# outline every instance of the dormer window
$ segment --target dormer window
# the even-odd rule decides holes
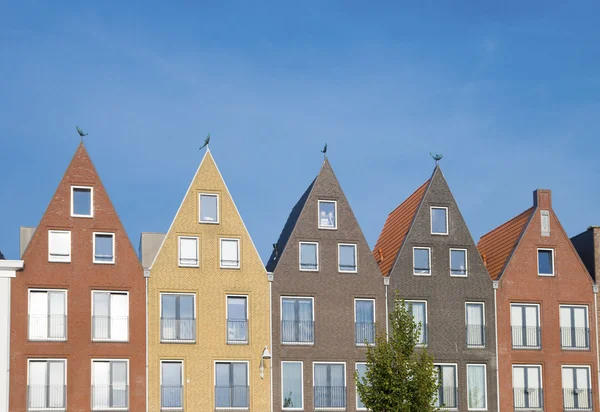
[[[71,216],[76,217],[93,217],[93,187],[73,186],[71,188]]]
[[[431,207],[431,234],[438,235],[448,235],[448,207]]]
[[[321,229],[337,229],[337,201],[331,201],[319,200],[318,203],[318,227]]]
[[[219,223],[219,198],[217,194],[213,194],[199,193],[199,223],[208,223],[215,224]]]

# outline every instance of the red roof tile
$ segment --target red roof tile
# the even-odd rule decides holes
[[[521,237],[523,232],[535,208],[531,207],[517,216],[494,229],[481,237],[477,247],[483,259],[490,276],[493,280],[497,280],[501,275],[506,264]]]
[[[396,259],[396,257],[411,226],[413,219],[422,200],[430,180],[428,180],[422,185],[400,205],[389,214],[379,237],[373,250],[373,254],[383,275],[388,276]]]

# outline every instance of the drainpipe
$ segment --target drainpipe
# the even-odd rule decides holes
[[[273,320],[272,316],[273,312],[272,307],[272,283],[275,275],[271,272],[267,273],[269,285],[269,304],[270,320],[269,318],[270,326],[270,332],[269,336],[271,352],[272,356],[270,363],[270,409],[269,407],[270,412],[273,412],[273,368],[274,358],[273,335]]]
[[[149,412],[149,341],[148,328],[149,324],[148,313],[148,282],[150,274],[149,269],[144,269],[145,285],[145,326],[145,353],[146,357],[145,362],[145,386],[146,392],[145,396],[146,400],[146,412]]]
[[[389,276],[383,277],[385,289],[385,315],[386,337],[386,341],[389,341],[389,318],[388,297],[388,288],[390,283],[390,279]]]
[[[500,388],[499,384],[500,380],[499,372],[500,368],[499,366],[498,345],[498,334],[497,311],[497,290],[499,287],[499,281],[493,281],[494,298],[494,302],[495,336],[495,345],[496,373],[497,377],[496,381],[497,391],[497,410],[500,411]]]
[[[11,360],[10,353],[11,327],[10,329],[11,317],[11,278],[9,277],[5,279],[8,281],[8,286],[7,291],[8,295],[7,302],[7,308],[6,313],[8,314],[7,323],[7,333],[6,337],[7,341],[7,351],[6,358],[7,362],[6,379],[6,400],[5,411],[9,411],[9,405],[10,383],[10,366]]]
[[[600,374],[600,355],[599,351],[598,342],[599,337],[598,324],[598,306],[597,302],[598,288],[598,284],[593,284],[594,302],[595,325],[595,331],[596,337],[595,341],[596,345],[596,354],[597,360],[598,374]],[[598,387],[600,387],[600,375],[598,377]],[[600,401],[600,395],[599,398]]]

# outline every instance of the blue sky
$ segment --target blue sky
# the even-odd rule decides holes
[[[18,258],[18,226],[37,225],[77,146],[76,123],[90,133],[85,143],[135,247],[141,231],[166,231],[203,154],[197,150],[209,130],[212,136],[211,150],[263,259],[267,258],[291,208],[321,167],[323,143],[329,143],[329,158],[369,242],[373,246],[388,213],[430,176],[434,164],[428,152],[443,152],[442,168],[475,239],[530,206],[534,188],[552,188],[554,208],[570,237],[598,223],[600,124],[599,2],[419,2],[419,6],[384,1],[366,7],[364,2],[237,2],[169,5],[164,2],[20,2],[4,2],[0,16],[0,174],[2,195],[0,203],[0,249],[10,258]]]

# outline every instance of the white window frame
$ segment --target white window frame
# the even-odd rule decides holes
[[[310,241],[300,241],[299,244],[298,254],[299,258],[299,271],[314,272],[318,272],[319,270],[319,244],[318,242]],[[302,245],[316,245],[316,269],[308,269],[302,268]]]
[[[412,259],[413,275],[416,276],[432,276],[432,270],[431,251],[431,247],[421,246],[414,246],[413,248]],[[419,273],[415,272],[415,250],[418,250],[427,250],[428,252],[429,266],[429,273]]]
[[[197,340],[197,310],[196,293],[192,292],[159,292],[159,322],[162,317],[162,295],[179,295],[192,296],[193,298],[194,321],[196,324],[196,331],[194,340],[184,339],[170,339],[162,340],[162,324],[159,328],[159,341],[162,343],[195,343]]]
[[[65,390],[68,388],[67,377],[68,369],[67,362],[67,358],[45,358],[27,357],[27,386],[31,385],[30,384],[30,361],[37,362],[55,362],[62,361],[64,366],[64,385],[65,389],[64,394],[64,403],[65,407],[64,409],[58,408],[28,408],[27,411],[41,411],[56,410],[63,411],[67,409],[68,401],[68,390]]]
[[[72,245],[71,238],[71,231],[67,230],[54,230],[50,229],[52,230],[48,230],[48,261],[55,263],[71,263],[71,254],[72,256],[71,249],[72,251],[71,243]],[[64,257],[54,258],[52,252],[51,254],[52,248],[52,234],[63,234],[68,233],[69,243],[69,252],[68,257]]]
[[[449,269],[451,278],[452,277],[468,277],[469,268],[468,261],[468,250],[465,248],[450,248],[449,251],[449,261],[450,265]],[[452,251],[464,251],[465,255],[465,274],[463,275],[452,274]]]
[[[356,387],[355,394],[355,403],[357,411],[366,411],[369,409],[365,408],[367,407],[361,408],[358,407],[359,399],[359,395],[358,390]],[[355,361],[355,371],[358,375],[358,364],[367,366],[367,362],[361,362],[357,361],[356,363]]]
[[[238,238],[234,238],[222,237],[220,238],[219,239],[219,265],[220,269],[240,269],[241,267],[241,240]],[[224,241],[233,241],[237,242],[238,261],[237,266],[223,266],[222,261],[223,261],[222,256],[222,242]]]
[[[456,399],[457,407],[453,408],[445,408],[437,407],[442,410],[446,410],[453,411],[458,410],[459,399],[460,395],[459,380],[458,381],[459,375],[458,364],[456,363],[440,363],[434,362],[434,367],[437,366],[452,366],[454,367],[455,375],[455,379]],[[468,398],[467,401],[468,403]]]
[[[178,235],[178,267],[199,267],[200,261],[200,244],[199,237],[197,236],[180,235],[179,237]],[[195,264],[186,264],[182,263],[181,256],[181,240],[183,239],[191,239],[196,241],[196,247],[197,263]]]
[[[251,387],[250,374],[250,370],[249,361],[245,360],[213,360],[213,377],[214,375],[213,384],[213,392],[216,387],[216,363],[245,363],[247,367],[247,373],[248,395],[248,407],[216,407],[216,399],[213,399],[214,404],[213,406],[215,410],[249,410],[252,403],[252,393],[250,387]]]
[[[449,233],[449,212],[448,207],[442,206],[430,206],[430,233],[433,235],[448,235]],[[433,209],[441,209],[445,210],[446,226],[446,231],[445,233],[441,232],[433,232]]]
[[[28,330],[27,334],[28,336],[28,341],[36,342],[45,341],[58,341],[60,342],[67,341],[68,331],[68,289],[55,289],[33,288],[29,288],[28,291],[28,322],[27,326]],[[31,305],[31,292],[64,292],[65,296],[65,309],[64,307],[65,315],[65,334],[64,338],[53,338],[47,337],[44,339],[30,339],[30,327],[29,320]]]
[[[358,273],[358,245],[355,243],[338,243],[338,272],[341,273]],[[341,268],[340,255],[340,247],[342,246],[352,246],[354,249],[355,270],[342,270]]]
[[[86,218],[94,218],[94,186],[88,186],[72,185],[71,188],[71,207],[70,209],[71,213],[71,217]],[[74,189],[81,189],[90,190],[90,215],[82,215],[74,213]]]
[[[538,389],[541,390],[542,406],[544,401],[543,390],[543,364],[521,364],[515,363],[511,365],[511,377],[512,379],[511,386],[513,390],[513,407],[515,402],[514,395],[514,388],[515,390],[514,381],[514,367],[531,368],[539,368],[540,378],[540,385]],[[541,408],[533,408],[531,407],[527,409],[543,410],[545,408],[539,407]],[[526,408],[522,408],[526,410]],[[562,375],[561,378],[562,381]]]
[[[483,344],[481,345],[472,345],[468,347],[470,348],[484,348],[486,345],[486,315],[485,302],[471,301],[466,301],[465,304],[465,324],[468,328],[467,309],[467,305],[480,305],[482,308],[482,325],[483,331],[482,329],[483,334],[482,336],[483,340]],[[468,346],[468,342],[467,345]]]
[[[159,383],[161,388],[160,405],[161,410],[183,410],[185,402],[185,396],[184,361],[183,359],[160,359],[160,373],[159,371],[160,379]],[[162,372],[162,363],[181,363],[181,378],[182,392],[183,390],[182,397],[182,403],[181,407],[162,407],[162,383],[163,379]]]
[[[538,303],[514,302],[510,302],[510,315],[511,337],[511,346],[513,350],[517,349],[518,350],[539,350],[542,346],[542,335],[541,312],[541,305]],[[540,329],[538,346],[525,347],[519,346],[515,348],[512,336],[512,328],[515,326],[512,321],[512,306],[537,306],[537,324]],[[526,328],[531,326],[525,325]]]
[[[488,408],[488,402],[487,371],[487,365],[483,363],[468,363],[466,366],[467,383],[466,381],[467,389],[467,407],[469,411],[486,411]],[[484,370],[484,384],[485,404],[483,408],[473,408],[469,407],[469,366],[483,366]]]
[[[588,347],[584,348],[580,348],[566,347],[562,346],[562,331],[561,334],[561,350],[584,351],[589,351],[591,347],[592,339],[590,325],[589,309],[588,305],[580,304],[570,304],[564,303],[559,305],[559,328],[562,328],[561,323],[561,308],[585,308],[586,322],[586,327],[590,333],[590,335],[588,338]],[[575,326],[570,326],[573,327]]]
[[[282,410],[288,410],[292,411],[297,410],[304,410],[304,405],[305,401],[304,394],[304,361],[281,361],[281,400]],[[283,406],[285,398],[285,395],[283,391],[283,384],[284,380],[283,365],[283,364],[287,363],[296,364],[301,364],[301,391],[302,407],[296,407],[292,408]]]
[[[198,193],[198,222],[201,224],[219,224],[220,222],[220,198],[219,194],[215,193],[211,193],[202,192]],[[216,197],[217,201],[216,212],[217,216],[216,217],[216,221],[203,221],[201,218],[201,197],[203,196],[207,196]]]
[[[92,358],[91,360],[90,379],[92,383],[92,389],[94,386],[93,376],[94,370],[94,362],[126,362],[127,368],[127,380],[126,384],[127,388],[127,407],[123,408],[114,408],[110,407],[106,408],[93,409],[93,396],[90,396],[92,404],[90,410],[92,411],[107,411],[105,410],[113,411],[111,410],[120,411],[129,411],[131,407],[131,397],[130,374],[130,365],[129,358]]]
[[[116,260],[116,234],[113,232],[93,232],[93,264],[115,264]],[[96,235],[112,236],[112,261],[100,261],[96,260]]]
[[[344,380],[344,387],[346,390],[345,398],[346,408],[336,407],[324,407],[320,408],[314,407],[315,400],[313,395],[313,406],[312,406],[315,411],[328,410],[348,410],[348,401],[347,390],[348,386],[347,379],[347,367],[346,362],[319,361],[312,361],[312,374],[313,392],[314,394],[315,380],[315,365],[319,364],[336,365],[344,365],[344,374],[343,372]]]
[[[542,248],[538,247],[536,255],[538,271],[538,276],[545,277],[554,277],[556,273],[555,262],[555,249],[553,248]],[[539,262],[539,252],[541,251],[551,251],[552,261],[552,274],[542,274],[540,273]]]
[[[562,396],[563,404],[564,406],[564,389],[570,389],[568,388],[564,388],[564,383],[562,378],[563,372],[562,374],[564,368],[577,368],[582,369],[584,368],[588,370],[588,390],[592,392],[590,399],[590,408],[586,409],[581,409],[579,410],[590,411],[594,410],[593,406],[595,401],[595,397],[596,395],[593,390],[593,380],[592,373],[590,365],[584,364],[565,364],[561,366],[561,389],[563,393]]]
[[[377,323],[376,322],[376,299],[374,298],[354,298],[354,322],[356,326],[357,316],[357,301],[371,301],[373,304],[373,324]],[[363,343],[356,343],[355,341],[355,346],[367,346]],[[374,343],[369,345],[374,345],[375,341]]]
[[[407,299],[408,300],[404,300],[406,306],[406,303],[424,303],[425,305],[425,320],[423,327],[427,329],[424,343],[417,343],[416,346],[419,347],[427,347],[429,342],[428,325],[428,305],[427,300],[423,300]]]
[[[227,344],[240,345],[248,345],[250,338],[250,308],[249,295],[241,294],[226,294],[226,322],[230,321],[229,320],[228,315],[228,300],[231,296],[231,298],[245,298],[246,306],[246,310],[247,334],[246,341],[229,341],[228,330],[228,324],[227,327],[227,334],[226,338]]]
[[[129,291],[123,290],[97,290],[95,289],[91,291],[91,301],[90,305],[91,309],[91,342],[109,342],[124,343],[128,343],[130,339],[130,306],[131,308],[130,300]],[[94,326],[93,322],[94,310],[94,293],[102,293],[111,295],[114,294],[123,294],[127,296],[128,309],[127,314],[127,336],[128,336],[126,340],[106,339],[102,339],[94,338]],[[112,316],[108,317],[112,319]],[[109,303],[110,306],[110,300]]]
[[[318,229],[333,230],[337,230],[338,226],[338,214],[337,201],[335,200],[318,200],[317,216],[318,220]],[[321,226],[320,207],[321,203],[334,203],[334,209],[335,219],[334,226],[332,227],[325,226]]]
[[[315,305],[315,298],[312,296],[299,296],[282,295],[280,298],[280,325],[283,320],[283,299],[310,299],[312,307],[313,334],[313,342],[281,342],[282,345],[288,345],[292,346],[296,345],[305,346],[311,346],[315,344],[316,339],[315,334],[316,336],[316,330],[315,325],[316,323],[315,318],[316,314]],[[282,335],[281,329],[282,331],[281,325],[280,328],[280,340],[282,340]]]

